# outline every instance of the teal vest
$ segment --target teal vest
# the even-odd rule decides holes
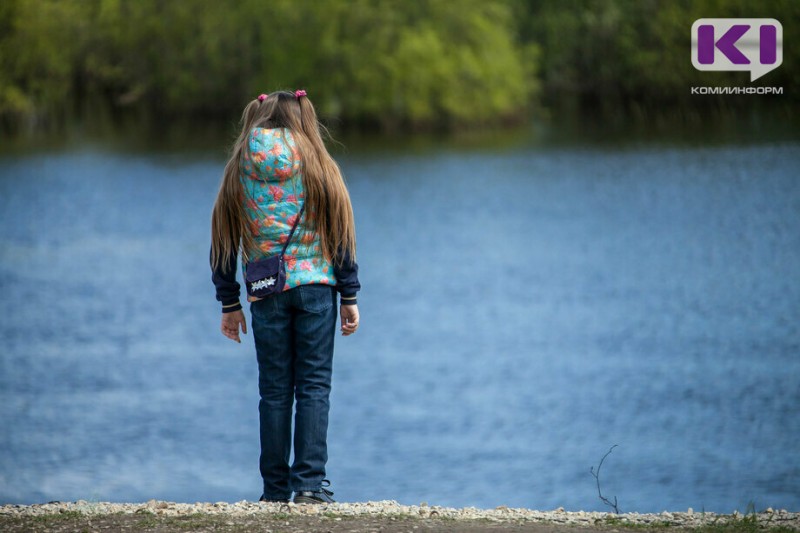
[[[248,251],[249,260],[256,260],[280,253],[299,212],[305,197],[302,181],[301,158],[290,130],[254,128],[248,138],[249,154],[246,149],[242,157],[240,180],[243,186],[245,207],[256,248]],[[333,268],[330,262],[324,259],[319,239],[305,209],[285,254],[286,274],[285,291],[301,285],[316,283],[331,285],[336,284]],[[243,268],[246,272],[246,263]]]

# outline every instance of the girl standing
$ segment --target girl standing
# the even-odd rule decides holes
[[[333,503],[325,474],[327,458],[327,433],[334,341],[337,317],[336,292],[340,294],[341,333],[346,336],[357,332],[359,321],[356,294],[360,287],[355,256],[356,241],[352,205],[339,168],[324,146],[315,110],[305,91],[262,94],[246,106],[242,116],[242,129],[226,166],[212,216],[211,264],[217,299],[222,305],[221,331],[227,337],[240,343],[239,331],[248,332],[239,298],[240,286],[235,277],[237,254],[241,253],[259,370],[260,470],[263,480],[262,501],[289,501],[293,491],[295,503]],[[253,273],[277,257],[281,257],[286,280],[282,289],[264,297],[265,292],[275,291],[284,280],[279,274],[251,282]],[[291,435],[292,409],[296,401],[295,430]],[[289,465],[291,446],[295,447],[293,464]]]

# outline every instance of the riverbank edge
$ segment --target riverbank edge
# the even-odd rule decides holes
[[[23,519],[48,516],[69,515],[101,516],[106,515],[147,515],[165,517],[181,517],[201,515],[239,517],[251,517],[257,515],[272,515],[285,518],[296,516],[352,519],[362,517],[395,519],[416,518],[458,521],[471,521],[478,520],[501,523],[536,523],[567,526],[661,527],[698,528],[709,526],[727,526],[740,523],[761,528],[781,527],[800,531],[800,513],[769,509],[744,515],[737,512],[728,515],[688,510],[684,512],[664,512],[655,514],[566,511],[562,508],[546,511],[500,506],[493,509],[479,509],[474,507],[454,508],[431,505],[402,505],[392,500],[316,505],[304,505],[241,501],[234,503],[182,503],[152,500],[142,503],[78,502],[52,502],[44,504],[22,505],[7,504],[0,507],[0,517]]]

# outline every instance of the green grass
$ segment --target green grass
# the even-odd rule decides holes
[[[709,524],[705,524],[692,530],[699,533],[757,533],[765,531],[772,533],[795,533],[797,531],[785,526],[770,526],[767,524],[759,523],[755,514],[750,514],[740,518],[735,518],[727,520],[715,520]]]
[[[61,513],[55,513],[33,516],[0,517],[0,531],[5,531],[6,528],[21,531],[26,531],[30,530],[39,531],[46,531],[61,526],[65,526],[69,527],[74,531],[81,531],[80,526],[85,517],[82,513],[75,511],[68,511]]]
[[[136,529],[148,529],[157,527],[160,523],[159,518],[155,515],[145,515],[136,522]]]
[[[179,516],[142,512],[134,514],[118,513],[96,515],[83,513],[79,510],[35,516],[13,517],[0,517],[0,531],[45,531],[53,529],[75,531],[91,529],[99,524],[130,528],[136,531],[219,531],[229,533],[249,532],[269,527],[275,531],[282,530],[286,525],[316,527],[330,520],[338,520],[355,524],[360,520],[411,524],[423,520],[418,516],[396,513],[379,516],[364,516],[340,515],[332,511],[325,511],[317,515],[304,515],[284,512],[272,513],[268,512],[245,516],[216,515],[201,513]],[[593,525],[598,528],[637,531],[649,531],[661,533],[668,530],[693,533],[800,533],[798,530],[782,525],[773,525],[762,515],[751,513],[743,515],[704,515],[697,515],[704,521],[700,526],[680,525],[679,521],[656,520],[646,524],[629,522],[620,517],[612,515],[597,519]],[[424,518],[423,522],[437,523],[446,528],[460,519],[453,516],[436,516]],[[488,523],[493,521],[483,518],[476,521]],[[579,533],[580,526],[575,526],[575,533]],[[523,524],[525,519],[516,523]]]
[[[179,516],[165,516],[151,515],[140,518],[135,525],[137,530],[161,529],[186,531],[201,530],[219,530],[228,532],[247,531],[252,531],[254,527],[252,521],[254,517],[233,517],[225,515],[212,515],[201,513],[196,513],[191,515]],[[269,515],[269,520],[286,520],[290,515],[280,514]]]
[[[655,521],[647,524],[627,522],[615,516],[611,516],[596,520],[595,524],[600,525],[631,530],[663,531],[669,529],[678,529],[695,533],[761,533],[765,532],[774,533],[797,533],[797,530],[784,526],[772,526],[764,522],[759,522],[755,514],[748,514],[740,518],[732,517],[715,517],[707,523],[697,526],[683,526],[667,521]]]
[[[45,525],[50,524],[59,523],[78,520],[83,518],[84,514],[78,511],[67,511],[60,513],[55,513],[26,517],[23,520]]]
[[[647,524],[628,522],[615,516],[609,516],[602,519],[597,519],[595,522],[596,525],[603,525],[618,528],[623,528],[633,530],[644,530],[655,531],[667,529],[673,527],[670,522],[662,521],[655,521]]]

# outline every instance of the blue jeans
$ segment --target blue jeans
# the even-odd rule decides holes
[[[327,460],[327,434],[334,342],[337,318],[336,293],[333,287],[320,284],[300,286],[255,302],[251,303],[252,327],[258,359],[260,400],[259,404],[261,449],[260,470],[264,482],[263,498],[270,500],[289,499],[292,491],[320,491]],[[295,400],[294,460],[290,468],[292,407]]]

